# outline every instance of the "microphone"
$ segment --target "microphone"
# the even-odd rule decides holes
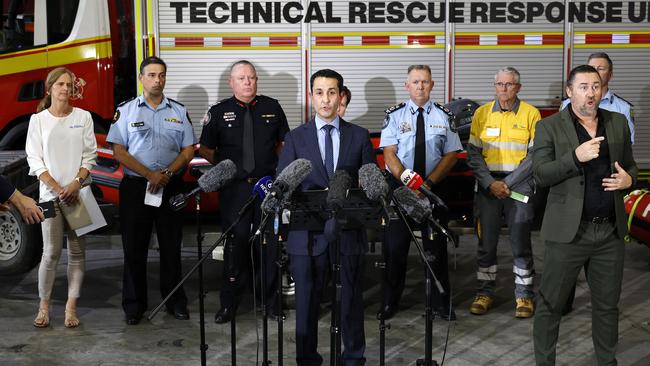
[[[390,189],[385,179],[378,166],[373,163],[368,163],[359,168],[359,179],[360,185],[369,200],[380,202],[385,215],[387,222],[389,218],[388,209],[387,211],[388,204],[386,198],[388,196]]]
[[[347,192],[352,186],[352,179],[349,173],[344,170],[336,170],[329,183],[329,187],[326,199],[327,207],[336,212],[342,208],[347,197]]]
[[[284,205],[292,193],[298,186],[312,171],[312,165],[309,160],[301,158],[294,161],[285,167],[278,175],[276,179],[270,186],[269,192],[264,199],[261,205],[262,210],[266,213],[270,213],[274,212]]]
[[[393,193],[394,198],[406,212],[406,214],[419,224],[426,222],[430,223],[437,227],[442,233],[450,238],[450,234],[448,230],[434,219],[432,215],[432,210],[430,204],[426,199],[422,199],[417,196],[414,191],[409,189],[406,187],[398,187]]]
[[[331,243],[335,242],[341,229],[341,224],[337,219],[338,212],[342,209],[347,197],[347,193],[352,185],[352,179],[349,173],[344,170],[336,170],[329,182],[329,187],[326,198],[326,204],[329,209],[333,211],[331,217],[324,223],[323,233],[327,241]]]
[[[188,193],[175,195],[169,199],[169,203],[172,210],[177,211],[185,207],[186,205],[186,200],[198,192],[212,192],[220,189],[234,179],[237,169],[232,160],[227,159],[220,162],[211,168],[200,177],[197,182],[198,186]]]
[[[401,175],[400,178],[403,184],[413,190],[417,190],[423,194],[431,201],[437,206],[447,211],[448,207],[441,198],[432,192],[423,185],[424,182],[421,176],[416,172],[410,169],[405,169]]]

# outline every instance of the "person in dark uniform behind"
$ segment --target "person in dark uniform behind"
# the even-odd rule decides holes
[[[420,175],[428,188],[445,199],[440,184],[457,161],[456,153],[463,149],[458,134],[450,130],[448,121],[450,112],[439,104],[430,100],[430,94],[434,84],[432,79],[430,67],[426,65],[411,65],[408,69],[405,87],[409,93],[410,99],[387,110],[384,124],[381,134],[380,147],[384,147],[384,155],[387,168],[398,181],[405,169],[412,169]],[[411,237],[407,227],[400,221],[391,221],[385,241],[384,254],[385,261],[383,303],[377,315],[379,319],[390,319],[397,311],[405,283],[406,268]],[[449,285],[447,251],[447,239],[438,233],[433,239],[431,229],[425,225],[419,228],[422,232],[424,250],[431,252],[435,258],[431,266],[446,292],[441,297],[435,285],[433,292],[433,304],[439,317],[455,320],[456,315],[449,305]],[[445,225],[448,220],[445,213],[436,212],[437,219]]]
[[[228,227],[236,220],[238,212],[249,198],[256,182],[262,177],[274,175],[278,160],[277,149],[289,129],[285,113],[277,100],[263,95],[257,95],[257,74],[254,65],[246,60],[240,60],[231,65],[229,83],[234,95],[211,106],[203,119],[203,129],[200,140],[199,154],[213,164],[226,159],[232,160],[237,165],[237,174],[235,180],[220,191],[220,201],[221,223],[224,229]],[[250,281],[251,257],[248,241],[252,234],[252,228],[259,226],[261,212],[258,201],[253,210],[248,210],[234,228],[226,244],[224,262],[223,284],[220,293],[221,307],[215,315],[215,323],[227,323],[235,313],[243,291]],[[266,296],[267,310],[272,310],[271,315],[278,316],[275,309],[276,299],[276,244],[271,240],[267,250]],[[231,262],[229,248],[231,244],[234,255]],[[228,278],[234,278],[233,283]]]
[[[173,211],[169,205],[169,198],[183,191],[182,173],[193,156],[196,141],[192,126],[184,106],[178,102],[164,96],[163,91],[166,79],[166,64],[159,57],[148,57],[141,63],[139,79],[143,87],[143,95],[119,105],[106,140],[113,145],[114,156],[124,167],[124,176],[119,188],[120,202],[120,219],[124,252],[123,296],[122,303],[128,325],[138,324],[147,308],[146,264],[152,226],[155,222],[160,252],[160,289],[162,297],[166,297],[182,277],[180,250],[182,238],[182,212]],[[189,319],[186,296],[182,286],[167,303],[167,311],[179,320]],[[162,190],[162,203],[157,207],[145,204],[146,193],[155,194]]]

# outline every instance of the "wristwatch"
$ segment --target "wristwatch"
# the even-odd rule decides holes
[[[173,175],[174,173],[168,168],[164,168],[166,169],[161,170],[161,174],[162,173],[171,178]]]
[[[83,184],[85,180],[86,179],[79,176],[77,176],[76,178],[75,176],[75,181],[76,181],[81,185],[79,186],[83,186]]]

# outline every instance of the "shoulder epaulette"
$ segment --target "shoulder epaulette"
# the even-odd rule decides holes
[[[170,101],[175,103],[183,107],[185,107],[184,104],[181,103],[173,99],[168,97],[167,99]]]
[[[434,106],[441,110],[450,117],[455,117],[455,115],[447,108],[440,104],[436,102],[433,102]]]
[[[221,100],[220,100],[216,102],[209,106],[208,110],[210,110],[210,109],[223,103],[229,99],[231,98],[226,98]]]
[[[135,99],[137,98],[135,97],[131,97],[133,98],[130,98],[118,104],[117,107],[121,107],[130,102],[134,100]]]
[[[385,110],[385,112],[386,114],[390,114],[406,106],[406,102],[402,102],[402,103],[395,105]]]
[[[257,99],[268,99],[273,101],[277,101],[277,99],[264,95],[260,95],[262,94],[258,95],[257,94]]]
[[[630,105],[630,107],[633,107],[634,105],[625,99],[615,93],[612,93],[613,95]]]

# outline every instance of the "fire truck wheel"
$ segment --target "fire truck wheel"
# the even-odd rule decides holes
[[[31,269],[40,259],[42,251],[42,237],[40,225],[29,225],[24,223],[18,212],[13,210],[0,212],[0,274],[3,275],[23,273]]]

